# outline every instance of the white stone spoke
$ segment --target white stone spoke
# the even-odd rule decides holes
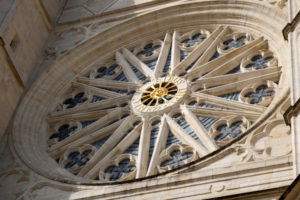
[[[126,108],[121,108],[115,110],[99,119],[90,125],[82,129],[75,132],[67,138],[57,143],[50,147],[48,151],[52,154],[54,153],[56,154],[67,147],[73,147],[78,145],[84,143],[88,142],[91,138],[91,135],[95,135],[95,137],[99,137],[99,135],[104,135],[109,132],[106,132],[117,125],[114,124],[119,124],[119,122],[118,121],[112,124],[111,123],[116,120],[117,120],[121,121],[119,119],[122,113],[123,113],[129,110]],[[111,127],[108,126],[111,124]]]
[[[142,73],[147,77],[149,77],[151,79],[155,79],[154,72],[143,62],[139,59],[132,53],[127,49],[125,48],[123,48],[123,54],[130,63],[134,66]]]
[[[108,98],[113,98],[122,96],[122,94],[121,94],[107,90],[99,88],[93,86],[89,86],[89,85],[77,82],[73,81],[75,82],[72,82],[72,85],[75,87],[90,91],[95,95],[97,95],[101,97]]]
[[[52,117],[60,117],[69,115],[74,114],[84,113],[92,111],[100,110],[105,109],[111,109],[110,107],[113,105],[120,105],[129,101],[131,97],[131,95],[127,95],[129,96],[123,96],[115,98],[106,99],[99,102],[90,103],[86,103],[72,108],[57,112],[54,112],[49,115]]]
[[[203,90],[202,93],[204,93],[218,96],[235,92],[240,91],[245,87],[249,85],[268,80],[275,81],[279,80],[280,73],[276,72],[275,72],[260,76],[256,76],[255,78],[251,78],[244,80],[231,83],[220,86],[215,87]]]
[[[159,78],[162,73],[164,68],[167,61],[168,55],[170,50],[172,38],[171,34],[168,31],[165,36],[163,45],[162,45],[160,53],[155,67],[154,74],[155,78]]]
[[[124,121],[124,122],[103,145],[95,154],[93,157],[87,164],[80,172],[80,175],[82,175],[86,178],[92,179],[96,178],[99,172],[100,166],[105,165],[112,160],[112,159],[121,154],[129,148],[138,138],[140,136],[142,125],[140,124],[133,129],[121,142],[120,140],[125,134],[126,126],[128,126],[128,122]],[[111,148],[114,147],[113,149]]]
[[[123,56],[121,53],[117,52],[116,55],[116,59],[118,64],[121,66],[122,70],[124,73],[127,79],[131,82],[133,82],[140,86],[143,84],[141,80],[139,80],[139,79],[136,75],[127,61]]]
[[[221,65],[217,67],[213,70],[203,76],[202,78],[207,77],[211,77],[221,75],[226,73],[231,70],[240,65],[242,59],[248,55],[258,51],[267,47],[267,42],[268,41],[264,40],[249,48],[239,52],[237,48],[236,52],[239,53],[234,57],[231,60],[229,57],[228,61]],[[242,48],[241,46],[240,48]]]
[[[227,84],[240,81],[254,77],[270,74],[276,72],[278,72],[279,73],[281,68],[279,67],[277,68],[273,67],[275,68],[270,68],[253,71],[241,73],[229,74],[222,75],[214,77],[205,78],[201,78],[201,79],[196,81],[191,84],[193,88],[194,86],[196,89],[199,85],[204,87],[205,88]]]
[[[66,150],[70,148],[76,147],[81,145],[91,143],[94,141],[102,139],[111,134],[114,130],[118,128],[124,120],[125,119],[122,119],[118,121],[101,129],[95,131],[87,134],[80,138],[79,138],[72,142],[66,145],[63,145],[59,148],[57,148],[51,151],[48,150],[48,152],[53,158],[57,158],[59,156]]]
[[[215,142],[213,138],[210,137],[207,131],[194,114],[194,113],[189,110],[185,105],[182,105],[181,107],[182,113],[183,113],[186,120],[190,126],[197,135],[198,137],[206,148],[207,148],[209,152],[211,152],[215,151],[218,147]]]
[[[250,52],[250,49],[253,50],[252,46],[253,47],[257,47],[255,48],[259,49],[267,46],[267,41],[263,40],[262,36],[261,38],[260,38],[249,43],[226,54],[209,62],[205,63],[201,65],[197,65],[195,64],[192,70],[188,73],[188,77],[190,80],[201,75],[211,71],[222,66],[222,68],[227,67],[227,68],[231,67],[233,69],[239,64],[233,65],[239,61]]]
[[[192,111],[194,113],[204,117],[216,118],[220,118],[234,116],[244,116],[251,121],[255,121],[259,118],[261,114],[254,112],[243,110],[231,110],[215,108],[206,108],[191,106],[186,106],[188,110]]]
[[[136,168],[137,166],[137,171],[136,178],[141,178],[146,176],[148,165],[150,141],[151,132],[150,131],[150,124],[147,118],[144,118],[143,121],[142,129],[140,138],[139,143],[139,147],[138,158]]]
[[[191,70],[195,68],[195,66],[197,66],[201,65],[205,63],[213,56],[216,51],[217,45],[220,43],[221,39],[219,39],[225,35],[225,34],[229,32],[229,28],[226,27],[225,29],[221,26],[220,26],[205,40],[200,44],[199,44],[197,48],[180,63],[175,67],[176,74],[179,74],[186,71],[184,70],[196,60],[198,61],[192,66]],[[200,54],[202,56],[199,58]]]
[[[129,91],[137,89],[139,86],[135,83],[132,82],[118,81],[106,79],[92,79],[84,77],[80,77],[76,80],[79,82],[96,87],[100,87],[112,89],[121,90],[127,90]]]
[[[207,94],[199,93],[195,92],[191,94],[192,97],[199,98],[199,100],[202,100],[202,102],[212,105],[221,107],[226,108],[239,110],[244,111],[248,111],[255,112],[261,114],[265,111],[266,108],[264,106],[249,104],[236,101],[230,100],[223,98]]]
[[[47,122],[50,124],[52,124],[63,121],[79,121],[91,120],[97,118],[102,117],[107,114],[111,112],[117,108],[115,108],[113,109],[104,110],[98,111],[94,111],[78,113],[70,114],[59,116],[53,116],[49,115],[47,119]]]
[[[223,31],[221,32],[216,36],[211,38],[210,45],[203,54],[200,59],[196,62],[192,68],[193,69],[197,66],[203,65],[203,64],[208,62],[211,57],[215,54],[217,49],[217,45],[221,42],[222,42],[222,37],[229,33],[230,29],[227,27],[221,30]]]
[[[161,123],[159,128],[159,132],[156,140],[155,145],[151,159],[147,173],[147,176],[149,176],[153,175],[157,173],[157,167],[160,163],[159,162],[159,158],[160,154],[165,147],[168,136],[169,129],[166,120],[166,116],[165,114],[162,118]]]
[[[228,32],[228,28],[224,29],[221,25],[206,39],[201,43],[181,62],[175,67],[174,72],[174,73],[179,74],[185,71],[186,68],[192,64],[195,60],[200,59],[193,65],[199,65],[204,63],[208,61],[208,60],[215,52],[216,47],[220,40],[219,37],[221,37],[226,33]],[[204,52],[205,52],[200,58],[198,57]]]
[[[172,72],[178,64],[179,62],[180,64],[180,56],[179,39],[180,35],[179,35],[178,31],[175,30],[173,33],[172,42],[171,55],[171,59],[170,68]]]
[[[194,139],[194,138],[189,135],[185,130],[180,127],[180,125],[175,122],[171,117],[167,116],[166,115],[166,119],[170,129],[175,136],[183,143],[189,145],[195,149],[201,157],[209,153],[209,151],[203,146],[195,140]]]

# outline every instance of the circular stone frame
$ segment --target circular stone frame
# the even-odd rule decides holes
[[[197,2],[187,2],[160,9],[128,20],[101,33],[89,40],[77,46],[59,59],[45,71],[26,93],[18,107],[14,121],[10,140],[10,144],[15,150],[21,160],[29,167],[41,175],[53,180],[75,184],[99,184],[98,182],[77,177],[58,167],[57,163],[46,153],[47,144],[39,141],[46,141],[46,131],[48,127],[47,122],[47,114],[55,107],[59,97],[77,74],[83,71],[86,67],[91,65],[98,60],[107,58],[113,52],[124,46],[130,47],[139,43],[145,38],[153,37],[155,34],[167,31],[171,29],[194,27],[205,25],[229,24],[239,29],[243,29],[258,35],[263,34],[269,41],[270,45],[279,58],[281,65],[288,67],[286,52],[283,51],[287,45],[284,41],[281,34],[281,27],[285,25],[285,20],[281,19],[281,14],[269,16],[270,8],[249,0],[248,1],[238,2],[234,5],[228,4],[223,1],[217,1],[213,7],[209,1]],[[289,88],[286,83],[286,70],[283,68],[283,75],[279,85],[279,91],[269,107],[253,126],[261,124],[280,103],[287,97]],[[226,148],[226,146],[218,150],[219,153]],[[266,19],[261,22],[261,18]],[[208,155],[206,159],[213,155]],[[204,161],[200,159],[198,163]],[[103,38],[109,38],[104,41]]]

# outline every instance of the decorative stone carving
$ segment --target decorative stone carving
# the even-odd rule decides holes
[[[259,1],[264,1],[272,5],[276,5],[280,8],[282,8],[286,6],[286,4],[287,0],[261,0]]]
[[[187,145],[183,144],[175,144],[164,150],[160,155],[159,164],[158,168],[159,172],[164,172],[173,169],[175,169],[185,164],[195,160],[198,158],[197,152],[191,147]]]
[[[64,168],[73,173],[78,173],[83,166],[90,160],[95,153],[96,149],[94,146],[85,144],[81,147],[77,148],[71,148],[66,151],[62,155],[59,160],[59,165],[63,168]]]
[[[1,180],[0,186],[0,190],[1,198],[10,199],[16,199],[20,198],[27,189],[29,185],[30,179],[29,181],[30,172],[26,170],[20,169],[12,169],[0,174],[0,182]]]
[[[99,180],[108,181],[116,181],[116,180],[120,181],[129,180],[134,178],[136,174],[136,156],[135,156],[128,154],[122,154],[116,158],[112,161],[101,167],[99,171]]]
[[[277,86],[278,85],[271,81],[265,81],[263,82],[254,84],[244,88],[241,92],[239,98],[240,101],[249,103],[250,104],[256,104],[266,106],[268,106],[271,102],[274,96]]]
[[[244,144],[236,145],[236,150],[237,154],[240,158],[241,161],[246,162],[252,161],[263,160],[274,157],[278,157],[290,154],[292,149],[291,145],[290,128],[286,125],[282,119],[274,119],[266,125],[264,127],[262,130],[249,135],[246,140]]]

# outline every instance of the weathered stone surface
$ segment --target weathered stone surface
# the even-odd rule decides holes
[[[300,31],[297,27],[289,36],[289,43],[282,38],[282,30],[299,8],[298,2],[293,2],[289,8],[286,0],[211,1],[205,0],[186,1],[102,0],[68,0],[59,19],[59,25],[54,25],[64,1],[55,0],[31,1],[20,0],[1,36],[5,44],[0,49],[0,103],[0,129],[5,129],[25,88],[36,80],[28,90],[18,109],[13,125],[0,144],[0,158],[6,158],[0,166],[0,196],[6,199],[106,199],[159,199],[163,198],[192,199],[211,198],[245,194],[242,199],[264,199],[277,198],[290,183],[299,170],[299,116],[293,116],[291,128],[284,124],[283,113],[299,96],[298,64],[299,60]],[[171,51],[170,68],[174,74],[184,73],[197,56],[203,55],[191,69],[188,89],[199,104],[214,104],[209,107],[198,107],[189,99],[185,99],[190,93],[183,93],[184,101],[178,98],[183,105],[178,107],[171,105],[170,113],[160,118],[154,108],[146,110],[144,103],[138,113],[125,106],[117,109],[123,102],[132,105],[121,90],[134,90],[144,84],[128,67],[130,63],[151,81],[160,76],[168,56]],[[103,76],[113,75],[115,62],[121,66],[120,70],[124,71],[128,82],[120,83]],[[172,115],[182,111],[182,117],[194,132],[194,136],[186,135],[177,118]],[[179,140],[165,149],[163,142],[170,129]],[[196,49],[197,40],[193,37],[197,33],[205,34],[210,41]],[[108,173],[117,170],[118,174],[113,177],[125,182],[113,185],[107,184]],[[106,141],[102,134],[111,134],[100,129],[112,124],[115,135],[113,139]],[[222,119],[211,120],[211,127],[197,120],[198,115],[208,117],[217,116]],[[151,144],[150,126],[160,129],[158,134],[159,142]],[[127,175],[122,176],[119,167],[135,163],[137,168],[128,168]],[[135,126],[120,144],[118,140],[125,134],[124,129]],[[148,151],[156,146],[154,159],[148,158]],[[191,162],[178,170],[169,171],[172,167]],[[132,143],[140,144],[140,148],[128,150]],[[203,142],[203,147],[194,141],[195,135]],[[135,124],[139,115],[143,115],[140,126]],[[163,119],[161,125],[152,125],[158,119]],[[237,73],[234,68],[239,63],[241,72]],[[246,39],[245,45],[240,43],[240,36]],[[189,83],[200,74],[201,78],[193,83]],[[158,64],[148,63],[154,57]],[[95,138],[104,140],[93,144]],[[142,180],[127,181],[136,178],[146,178]],[[239,94],[226,95],[240,90]],[[243,46],[242,50],[231,50]],[[9,10],[7,3],[3,10]],[[235,140],[229,137],[239,135]],[[98,175],[100,180],[92,180]],[[199,94],[193,94],[199,88]],[[146,92],[152,90],[144,88]]]

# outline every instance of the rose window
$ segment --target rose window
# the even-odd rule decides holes
[[[199,159],[226,145],[243,134],[264,113],[276,94],[277,85],[280,80],[280,71],[276,57],[269,48],[268,41],[263,38],[226,27],[220,26],[216,28],[202,28],[189,31],[169,31],[160,37],[145,41],[138,45],[120,48],[109,58],[88,67],[76,76],[57,101],[57,106],[48,116],[47,152],[60,168],[76,176],[102,182],[122,181],[143,178],[179,168]]]

